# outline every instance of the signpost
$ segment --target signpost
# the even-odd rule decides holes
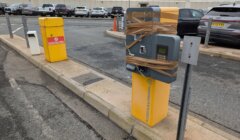
[[[208,46],[210,37],[211,29],[213,20],[211,17],[208,21],[208,28],[207,28],[205,40],[204,45],[207,49]]]
[[[28,29],[27,25],[27,21],[26,16],[22,16],[22,21],[24,32],[25,37],[27,46],[29,49],[30,47],[27,35]]]
[[[7,22],[9,33],[11,40],[13,37],[13,36],[11,24],[10,20],[9,15],[7,12],[5,15]]]
[[[190,98],[191,90],[191,77],[192,65],[197,65],[198,58],[199,52],[199,48],[201,40],[201,38],[199,37],[195,37],[185,36],[183,45],[184,45],[182,53],[182,57],[181,60],[182,62],[187,64],[185,72],[185,75],[183,89],[182,94],[181,107],[179,116],[178,129],[177,136],[177,140],[184,140],[184,135],[186,126],[187,116]]]

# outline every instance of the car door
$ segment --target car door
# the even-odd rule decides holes
[[[190,31],[189,30],[190,33],[195,35],[195,33],[196,35],[198,31],[198,27],[200,23],[201,18],[205,15],[203,13],[197,10],[191,9],[190,12],[192,16],[192,20],[191,25],[192,27]]]
[[[197,33],[197,28],[199,24],[200,20],[203,15],[204,14],[200,14],[202,13],[198,11],[193,9],[180,9],[180,13],[178,27],[178,35],[182,36],[187,35],[196,35]]]

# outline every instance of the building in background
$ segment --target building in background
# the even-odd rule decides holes
[[[43,4],[44,3],[51,3],[56,4],[63,3],[69,5],[73,7],[82,6],[88,6],[89,8],[98,7],[107,7],[105,8],[116,6],[121,6],[125,8],[125,9],[129,7],[139,7],[145,5],[151,5],[168,6],[174,6],[182,8],[185,7],[197,8],[206,9],[209,7],[210,7],[222,4],[231,4],[235,1],[240,4],[240,0],[0,0],[0,2],[4,2],[8,4],[8,5],[14,3],[30,3],[35,6],[39,6]]]

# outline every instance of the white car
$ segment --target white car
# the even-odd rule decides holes
[[[103,7],[96,7],[98,8],[93,8],[92,12],[91,13],[91,17],[108,17],[108,14],[107,9],[106,9]]]
[[[90,14],[89,9],[85,6],[81,6],[83,7],[76,7],[74,11],[74,13],[76,17],[80,16],[81,17],[86,16],[84,17],[89,17]]]
[[[38,8],[39,15],[40,14],[43,16],[50,15],[51,16],[55,16],[55,6],[57,5],[53,4],[43,4],[42,6]]]

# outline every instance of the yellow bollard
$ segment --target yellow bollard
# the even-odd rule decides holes
[[[131,111],[133,116],[138,119],[152,127],[161,121],[167,116],[168,110],[168,106],[170,90],[170,84],[165,83],[151,78],[145,77],[142,76],[136,73],[132,73],[132,107]]]
[[[43,18],[39,18],[39,23],[42,36],[42,40],[44,49],[45,55],[46,60],[50,62],[55,62],[65,60],[67,59],[66,44],[64,34],[64,23],[63,18],[55,17],[41,17]]]

